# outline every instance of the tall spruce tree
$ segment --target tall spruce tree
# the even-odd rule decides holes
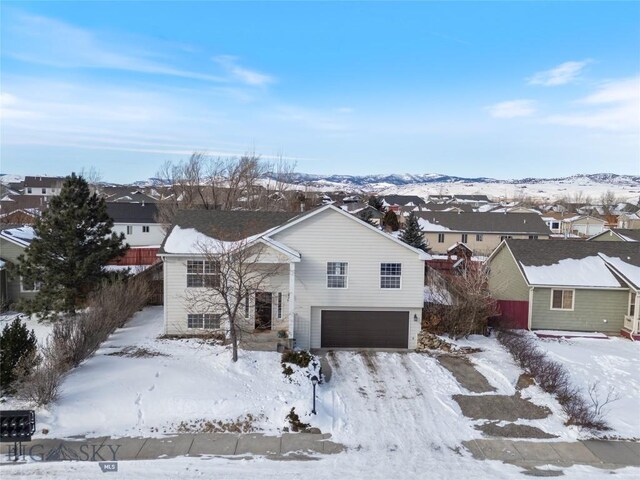
[[[124,235],[112,233],[113,221],[107,214],[105,200],[90,192],[89,185],[82,177],[73,174],[65,179],[60,194],[51,198],[48,208],[36,221],[34,228],[36,236],[19,259],[18,272],[26,283],[35,283],[40,287],[34,299],[26,301],[22,306],[26,312],[47,316],[54,312],[63,312],[74,314],[77,307],[81,305],[87,294],[106,276],[103,267],[108,261],[123,254],[129,246],[123,243]]]
[[[381,212],[382,212],[383,208],[383,203],[382,199],[376,196],[372,195],[371,195],[368,200],[368,205],[372,206],[372,207]]]
[[[411,246],[426,251],[428,250],[424,237],[419,225],[418,219],[415,214],[411,212],[399,237],[399,239]]]
[[[358,217],[363,221],[367,223],[372,226],[376,227],[378,226],[373,220],[373,215],[370,209],[365,209],[358,213]]]

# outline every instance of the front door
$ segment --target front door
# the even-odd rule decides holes
[[[272,308],[272,292],[257,292],[255,299],[255,330],[271,330]]]

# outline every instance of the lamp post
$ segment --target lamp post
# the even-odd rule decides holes
[[[313,405],[312,414],[317,414],[316,409],[316,384],[317,386],[319,380],[318,377],[314,375],[314,376],[311,377],[311,381],[313,386]]]

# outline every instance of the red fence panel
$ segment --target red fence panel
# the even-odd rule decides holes
[[[498,300],[497,302],[500,312],[501,312],[497,319],[497,322],[499,326],[507,328],[522,329],[528,329],[528,313],[529,301],[520,301]]]

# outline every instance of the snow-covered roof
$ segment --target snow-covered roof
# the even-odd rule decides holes
[[[14,243],[18,244],[22,246],[28,246],[35,237],[35,232],[33,228],[29,226],[24,226],[15,228],[7,229],[0,231],[0,236]]]
[[[609,256],[604,254],[600,254],[600,256],[608,265],[612,267],[623,276],[627,280],[632,283],[635,288],[640,288],[640,266],[629,263],[620,258],[614,257]]]
[[[540,266],[520,264],[530,284],[535,285],[564,286],[599,287],[609,287],[614,288],[622,286],[600,256],[593,256],[579,259],[570,258],[561,260],[557,263],[550,265],[540,265]]]

